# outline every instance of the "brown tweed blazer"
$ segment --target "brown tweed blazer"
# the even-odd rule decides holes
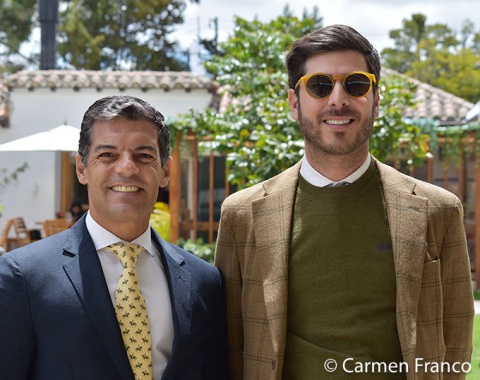
[[[470,269],[463,223],[463,210],[460,201],[450,192],[407,176],[375,160],[383,188],[394,254],[397,290],[396,309],[398,332],[404,360],[410,370],[406,379],[463,379],[465,374],[425,374],[421,367],[415,374],[415,359],[419,358],[426,362],[470,362],[472,347],[472,332],[474,311]],[[229,362],[231,379],[259,380],[281,380],[286,340],[288,261],[292,213],[300,166],[299,163],[275,177],[248,189],[232,194],[223,204],[217,246],[215,263],[221,270],[225,278],[229,344]]]

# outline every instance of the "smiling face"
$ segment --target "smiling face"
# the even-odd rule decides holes
[[[358,157],[358,160],[365,159],[369,148],[368,140],[371,135],[374,120],[378,114],[378,106],[379,100],[378,91],[371,91],[367,96],[355,98],[348,95],[345,91],[341,82],[337,80],[332,93],[327,97],[320,99],[312,98],[306,91],[304,83],[298,88],[298,96],[293,89],[289,89],[289,101],[293,118],[299,121],[305,140],[305,149],[307,157],[311,155],[340,156],[348,155]],[[309,58],[306,62],[305,76],[319,71],[336,76],[356,71],[363,71],[368,72],[367,66],[364,56],[359,52],[351,50],[343,51],[322,52]]]
[[[88,189],[89,207],[90,214],[97,223],[124,240],[130,241],[142,234],[148,226],[151,213],[158,194],[159,188],[167,185],[170,177],[172,161],[170,156],[163,168],[161,164],[157,130],[152,123],[142,120],[131,120],[118,118],[107,121],[96,121],[93,126],[93,137],[88,156],[88,164],[84,166],[78,154],[76,158],[76,171],[80,183],[87,185]]]

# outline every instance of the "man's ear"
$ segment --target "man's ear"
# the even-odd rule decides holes
[[[163,167],[160,180],[160,187],[164,188],[165,187],[167,186],[171,176],[173,163],[173,158],[170,156]]]
[[[378,118],[379,114],[379,110],[380,98],[378,90],[378,88],[375,94],[374,101],[374,118]]]
[[[81,158],[81,157],[78,153],[75,158],[76,162],[76,172],[78,180],[81,184],[86,185],[87,185],[88,181],[85,171],[86,170]]]
[[[298,116],[299,112],[298,113],[299,100],[295,90],[293,89],[289,89],[288,92],[288,100],[290,107],[291,114],[294,120],[298,120]]]

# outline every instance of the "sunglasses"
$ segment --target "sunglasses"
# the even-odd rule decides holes
[[[321,99],[329,96],[333,91],[336,80],[341,80],[343,88],[347,94],[353,97],[360,97],[368,95],[372,88],[372,84],[376,84],[376,78],[374,74],[360,71],[355,71],[347,74],[334,76],[326,73],[315,73],[301,77],[297,83],[295,89],[303,82],[307,92],[311,97]]]

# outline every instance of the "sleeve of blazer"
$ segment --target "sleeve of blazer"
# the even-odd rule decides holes
[[[224,204],[222,207],[221,222],[219,228],[216,246],[215,261],[215,265],[222,271],[225,281],[226,312],[227,318],[228,363],[230,380],[239,380],[243,379],[244,368],[243,359],[243,340],[244,334],[241,304],[242,284],[240,259],[237,251],[230,213],[234,212]]]
[[[455,207],[449,208],[450,212],[443,218],[447,218],[446,231],[440,253],[441,280],[443,285],[444,314],[444,337],[446,349],[445,362],[454,363],[463,363],[470,362],[472,350],[472,336],[474,313],[470,266],[463,223],[463,207],[457,198]],[[465,378],[463,373],[457,377],[452,373],[444,378]]]
[[[15,256],[10,254],[5,254],[0,259],[0,369],[0,379],[5,380],[18,380],[27,379],[31,360],[35,346],[35,338],[28,297],[21,268],[15,260]]]

